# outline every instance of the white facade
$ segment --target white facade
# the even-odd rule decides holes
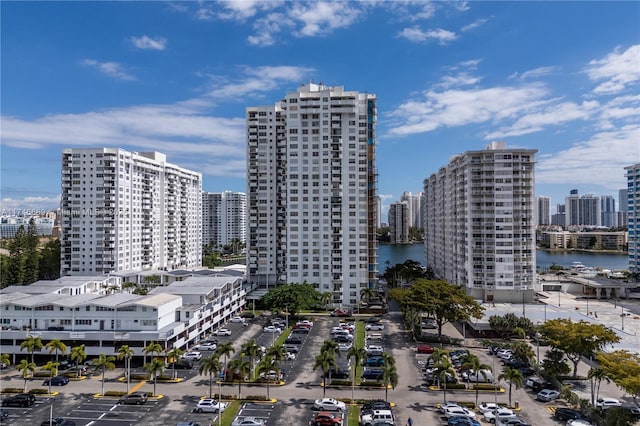
[[[203,201],[202,205],[203,215],[203,245],[211,244],[218,247],[230,244],[234,239],[244,244],[246,240],[246,193],[225,191],[220,193],[213,193],[203,192]]]
[[[540,226],[551,225],[550,202],[550,198],[543,196],[537,196],[537,206],[536,211],[537,225]]]
[[[408,209],[408,222],[410,227],[419,228],[423,228],[422,213],[422,206],[424,195],[421,191],[413,195],[411,192],[404,192],[402,196],[400,201],[407,203]]]
[[[532,300],[535,278],[534,166],[536,150],[520,149],[508,149],[504,142],[492,142],[484,151],[470,151],[452,158],[449,164],[424,180],[425,206],[425,247],[427,263],[438,277],[452,283],[465,286],[468,294],[480,300],[521,302]]]
[[[200,266],[202,254],[202,174],[167,163],[164,153],[137,153],[115,148],[85,148],[79,149],[65,149],[62,154],[61,239],[61,275],[100,275],[122,270],[169,269]]]
[[[628,233],[628,243],[629,271],[636,273],[640,273],[640,163],[631,166],[625,167],[627,180],[627,201],[625,205],[620,206],[621,211],[623,208],[627,211]]]
[[[306,282],[313,284],[321,293],[331,292],[334,304],[355,305],[358,301],[361,288],[373,286],[377,279],[377,217],[375,149],[376,95],[345,90],[341,87],[330,87],[319,84],[307,84],[290,93],[275,106],[247,107],[248,239],[248,281],[266,288],[279,283]]]

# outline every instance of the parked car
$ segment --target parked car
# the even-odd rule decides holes
[[[343,343],[339,343],[338,346],[338,350],[341,351],[349,351],[353,345],[352,344],[351,342],[345,342]]]
[[[446,402],[444,403],[439,404],[439,407],[438,407],[441,413],[444,414],[448,408],[461,407],[460,405],[454,402]]]
[[[338,317],[346,317],[351,316],[351,312],[349,310],[341,309],[338,308],[331,312],[331,316]]]
[[[268,372],[263,372],[259,374],[259,379],[267,380],[272,381],[277,381],[281,380],[283,376],[281,372],[276,372],[275,370],[271,370],[267,373]]]
[[[340,411],[344,412],[346,408],[346,404],[333,398],[322,398],[314,401],[313,409],[317,410],[330,411]]]
[[[285,351],[288,352],[295,354],[299,353],[299,346],[294,344],[285,344],[284,347]]]
[[[234,323],[245,323],[246,321],[246,319],[240,316],[233,316],[229,321],[229,322]]]
[[[500,405],[493,402],[483,402],[478,405],[479,412],[483,413],[489,411],[491,411],[502,408],[504,407]]]
[[[238,418],[237,418],[233,421],[232,426],[265,426],[266,422],[262,419],[257,418],[253,417],[240,417]]]
[[[285,355],[285,359],[288,360],[295,360],[296,358],[296,354],[291,352],[286,352]]]
[[[182,421],[184,422],[179,422],[175,425],[178,426],[201,426],[200,424],[192,421]]]
[[[432,354],[434,350],[431,346],[427,345],[418,345],[416,351],[417,349],[417,353],[422,354]]]
[[[555,411],[553,417],[558,420],[565,422],[569,420],[581,419],[585,418],[580,411],[572,409],[562,407],[558,407]]]
[[[140,405],[146,403],[148,398],[146,392],[134,392],[123,396],[118,400],[118,404]]]
[[[305,329],[308,331],[310,331],[312,327],[311,325],[304,323],[298,323],[292,327],[292,330],[301,329]]]
[[[558,391],[550,389],[544,389],[537,393],[536,399],[540,401],[546,402],[554,400],[558,398],[560,394]]]
[[[263,328],[263,332],[268,333],[281,333],[282,331],[282,329],[278,327],[271,325],[270,326],[266,326]]]
[[[190,351],[182,355],[182,358],[185,359],[195,361],[200,360],[203,356],[201,352],[197,351]]]
[[[379,399],[377,400],[371,400],[364,402],[360,412],[363,413],[370,412],[374,410],[391,410],[391,405],[389,402]]]
[[[483,413],[484,420],[490,423],[496,423],[498,418],[499,419],[515,418],[517,417],[513,410],[506,408],[499,408],[499,409],[488,411]]]
[[[220,402],[214,399],[210,398],[206,398],[198,401],[194,410],[199,413],[207,412],[210,413],[219,413],[224,411],[227,407],[229,403]]]
[[[495,381],[492,372],[489,370],[480,370],[477,374],[473,370],[469,370],[462,374],[463,379],[471,383],[492,383]]]
[[[640,409],[638,406],[631,404],[624,404],[619,407],[624,410],[625,410],[630,414],[632,418],[636,419],[640,419]]]
[[[537,376],[529,376],[525,382],[525,386],[531,388],[534,392],[538,392],[543,389],[551,389],[553,385],[549,382]]]
[[[374,356],[365,360],[363,364],[366,367],[383,367],[385,362],[383,357],[381,356]]]
[[[342,416],[334,412],[324,411],[320,411],[315,414],[313,421],[313,426],[332,426],[336,425],[341,426],[343,423]]]
[[[311,327],[313,327],[314,323],[312,321],[308,320],[303,320],[298,322],[297,321],[296,325],[301,325]]]
[[[534,368],[530,367],[521,367],[516,369],[524,376],[522,377],[528,377],[533,375],[536,374],[536,370]]]
[[[188,359],[182,358],[178,360],[177,360],[174,365],[170,366],[173,368],[178,369],[192,369],[194,365],[192,361]]]
[[[382,319],[381,317],[377,316],[374,316],[367,318],[366,323],[376,323],[381,321]]]
[[[298,344],[298,345],[303,343],[303,339],[297,336],[290,336],[285,340],[285,344]]]
[[[522,419],[518,417],[513,417],[515,418],[498,419],[496,426],[531,426],[530,424],[526,422]]]
[[[64,376],[56,376],[49,379],[47,379],[43,381],[43,385],[44,385],[48,386],[49,384],[52,386],[63,386],[68,384],[69,382],[69,378]]]
[[[574,419],[576,420],[571,420],[567,421],[566,426],[592,426],[592,425],[588,420],[584,419]]]
[[[427,320],[422,320],[421,324],[421,328],[426,329],[437,329],[438,327],[438,325],[435,319],[425,319]]]
[[[598,398],[595,403],[595,407],[599,407],[604,409],[612,407],[620,406],[623,404],[618,400],[619,399],[603,397],[605,398]]]
[[[450,407],[445,410],[444,415],[444,416],[448,418],[458,416],[466,417],[471,418],[475,418],[476,414],[472,411],[464,407],[458,406],[454,407]]]
[[[48,419],[43,421],[40,425],[41,426],[75,426],[76,424],[75,422],[59,417],[57,417],[50,420]]]
[[[229,329],[225,328],[221,328],[215,331],[214,331],[213,335],[218,336],[229,336],[231,335],[231,331]]]
[[[329,372],[325,377],[331,377],[331,379],[346,379],[350,378],[350,373],[348,368],[342,368],[334,369],[336,368],[331,368]]]
[[[337,336],[333,338],[333,341],[337,343],[352,343],[353,339],[352,338],[350,339],[345,336]]]
[[[367,331],[381,331],[385,328],[383,323],[372,323],[370,324],[366,324],[365,329]]]
[[[381,410],[372,410],[371,412],[361,415],[360,420],[360,426],[372,426],[381,422],[384,422],[394,424],[394,417],[391,410],[387,409]]]
[[[384,352],[384,348],[382,346],[376,345],[365,346],[365,351],[368,357],[382,356]]]
[[[361,376],[363,380],[373,380],[377,381],[382,380],[384,376],[384,372],[382,369],[376,368],[365,368]]]
[[[26,393],[21,393],[23,394],[19,394],[11,396],[2,400],[2,406],[24,407],[28,407],[34,404],[36,399],[34,395]]]
[[[477,420],[469,417],[461,416],[456,416],[448,418],[447,422],[447,426],[481,426],[481,423]]]
[[[213,351],[217,348],[217,344],[212,342],[202,342],[195,346],[195,348],[199,351]]]

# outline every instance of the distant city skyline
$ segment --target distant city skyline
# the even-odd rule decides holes
[[[201,172],[205,192],[246,192],[245,108],[272,100],[311,81],[374,93],[378,100],[377,171],[384,216],[390,203],[401,199],[403,192],[421,192],[423,181],[456,154],[484,148],[491,140],[505,141],[509,146],[538,150],[535,194],[550,197],[552,212],[572,188],[583,194],[614,195],[626,187],[625,168],[640,161],[640,111],[638,104],[640,37],[637,26],[639,2],[356,2],[313,1],[303,2],[211,2],[3,2],[0,19],[3,51],[2,84],[0,209],[59,207],[61,154],[64,148],[118,147],[136,152],[164,152],[176,165]]]

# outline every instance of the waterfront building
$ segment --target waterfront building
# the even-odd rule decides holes
[[[408,203],[404,201],[390,204],[388,218],[390,230],[390,244],[405,244],[409,242],[409,235],[410,211]]]
[[[31,218],[27,217],[11,216],[0,217],[0,238],[14,238],[19,228],[23,225],[25,233],[28,231],[30,220],[33,219],[37,234],[41,236],[52,236],[53,234],[54,220],[47,217],[35,217]]]
[[[504,142],[492,142],[484,150],[467,152],[453,157],[449,163],[424,181],[425,205],[425,242],[426,262],[438,277],[466,287],[467,293],[479,300],[492,301],[532,301],[534,294],[535,270],[534,171],[536,150],[508,148]]]
[[[640,163],[631,166],[625,167],[627,180],[627,201],[625,205],[628,216],[628,234],[629,241],[628,246],[629,266],[629,270],[634,273],[640,273]]]
[[[200,173],[182,168],[167,162],[164,154],[154,152],[138,153],[116,148],[73,148],[62,152],[61,237],[61,275],[104,275],[115,271],[130,270],[191,268],[201,266],[202,250],[202,179]]]
[[[250,283],[259,285],[263,291],[280,283],[309,282],[321,293],[332,293],[332,303],[354,306],[358,303],[361,288],[374,286],[377,281],[377,177],[375,151],[377,110],[375,94],[347,91],[342,87],[311,83],[302,85],[274,105],[250,107],[246,110],[247,132],[247,207],[248,211],[247,278]]]
[[[627,209],[628,193],[627,189],[620,189],[618,193],[618,203],[617,222],[617,226],[622,227],[626,227],[628,224],[628,213]]]
[[[574,226],[601,226],[601,216],[600,201],[599,197],[590,194],[579,196],[578,190],[570,190],[570,195],[565,199],[566,217],[565,227]]]
[[[422,205],[424,196],[424,192],[420,192],[413,194],[410,192],[404,192],[400,200],[402,202],[406,202],[408,207],[408,222],[410,227],[419,228],[423,228],[422,219]]]
[[[538,196],[537,198],[536,211],[537,225],[540,226],[551,225],[550,206],[550,198],[543,196]]]
[[[610,232],[606,231],[572,232],[566,231],[542,231],[540,241],[541,246],[554,250],[576,249],[591,250],[625,251],[627,246],[627,233],[623,231]]]
[[[610,195],[601,196],[601,225],[609,228],[617,226],[617,221],[616,206],[614,197]]]
[[[234,240],[244,244],[246,240],[246,194],[241,192],[224,191],[215,193],[203,192],[202,197],[203,225],[203,246],[211,244],[215,247],[220,247],[231,244]]]

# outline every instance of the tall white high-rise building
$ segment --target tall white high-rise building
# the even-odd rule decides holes
[[[402,196],[400,201],[406,202],[408,206],[408,222],[410,227],[419,228],[423,228],[422,219],[422,205],[424,194],[420,192],[413,194],[410,192],[404,192]]]
[[[234,239],[241,243],[246,243],[246,194],[241,192],[224,191],[215,193],[203,192],[202,196],[203,226],[203,246],[211,244],[216,247],[220,247],[231,244]]]
[[[550,203],[550,198],[543,196],[537,196],[537,207],[536,211],[537,223],[538,226],[543,226],[551,224]]]
[[[505,142],[492,142],[485,150],[465,152],[452,158],[450,163],[424,180],[425,206],[425,240],[426,262],[438,277],[452,283],[465,286],[468,294],[478,299],[489,301],[504,301],[516,303],[533,300],[535,276],[535,258],[534,183],[535,149],[507,149]]]
[[[617,227],[617,217],[616,206],[614,197],[610,195],[600,196],[601,204],[601,225],[607,227]]]
[[[362,287],[373,287],[377,279],[377,176],[375,156],[375,132],[377,116],[375,95],[316,84],[306,84],[291,92],[273,106],[248,107],[246,112],[247,128],[247,207],[248,211],[247,280],[264,288],[282,283],[309,282],[321,293],[331,292],[334,304],[357,305]]]
[[[403,201],[390,204],[388,218],[390,230],[391,244],[405,244],[409,242],[410,212],[408,201]]]
[[[628,247],[629,271],[635,273],[640,273],[640,163],[631,166],[625,167],[627,180],[627,200],[626,207],[628,223]]]
[[[164,154],[153,152],[130,152],[116,148],[81,148],[63,150],[62,156],[61,235],[61,275],[99,275],[128,270],[192,268],[201,265],[202,251],[202,179],[200,173],[168,163]]]

